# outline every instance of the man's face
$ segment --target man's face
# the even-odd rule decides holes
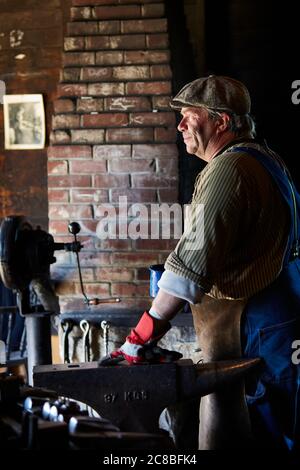
[[[182,133],[185,145],[188,153],[197,155],[199,157],[205,159],[205,151],[211,138],[215,133],[215,122],[209,118],[208,111],[204,108],[186,107],[181,109],[182,119],[178,126],[178,130]]]

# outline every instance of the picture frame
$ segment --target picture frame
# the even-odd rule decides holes
[[[43,98],[43,94],[27,94],[23,95],[3,95],[4,125],[5,149],[41,149],[45,147],[45,116]]]

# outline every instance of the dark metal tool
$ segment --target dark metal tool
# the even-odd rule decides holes
[[[63,349],[64,363],[70,363],[69,346],[69,335],[71,332],[73,328],[73,323],[69,320],[61,322],[61,326],[63,331]]]
[[[82,336],[82,341],[83,361],[85,362],[89,362],[90,360],[90,340],[89,336],[90,330],[90,325],[88,321],[84,319],[80,321],[80,327],[83,333]]]
[[[58,365],[38,366],[34,368],[34,386],[46,387],[55,391],[60,395],[69,397],[87,404],[97,411],[101,417],[108,419],[123,431],[158,432],[158,420],[162,410],[168,406],[193,397],[206,395],[210,393],[238,380],[259,363],[259,359],[223,361],[198,365],[194,365],[191,360],[181,360],[175,363],[155,365],[119,365],[112,367],[101,367],[95,362]]]

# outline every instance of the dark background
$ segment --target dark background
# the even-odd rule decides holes
[[[292,92],[292,81],[300,79],[299,62],[299,45],[300,7],[299,2],[290,1],[276,2],[269,0],[205,0],[205,38],[203,68],[200,72],[204,77],[210,74],[228,75],[243,81],[249,89],[252,99],[252,114],[256,120],[258,137],[266,139],[269,145],[283,157],[291,171],[298,189],[300,189],[300,178],[298,161],[300,157],[298,148],[300,116],[300,105],[294,105],[291,100]],[[191,33],[180,20],[183,16],[183,2],[179,0],[167,1],[172,48],[172,53],[175,93],[187,82],[193,80],[200,75],[191,50]],[[181,175],[180,191],[182,202],[187,202],[191,196],[195,176],[204,165],[195,157],[186,155],[180,143]]]

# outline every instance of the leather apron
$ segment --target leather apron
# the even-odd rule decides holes
[[[195,328],[205,361],[237,358],[241,356],[248,357],[261,357],[264,362],[262,369],[247,385],[245,401],[244,384],[240,382],[218,392],[201,398],[200,409],[199,449],[238,448],[255,445],[264,448],[270,447],[294,449],[299,445],[300,409],[300,366],[292,362],[292,344],[294,340],[300,340],[300,263],[297,250],[300,207],[300,198],[295,188],[285,172],[273,158],[267,156],[255,149],[247,147],[237,147],[232,151],[248,153],[262,163],[274,180],[290,210],[291,218],[291,227],[281,273],[271,285],[247,300],[238,300],[216,299],[205,295],[199,304],[191,305]],[[256,445],[251,436],[251,427],[256,441]],[[250,427],[249,412],[251,420]]]

